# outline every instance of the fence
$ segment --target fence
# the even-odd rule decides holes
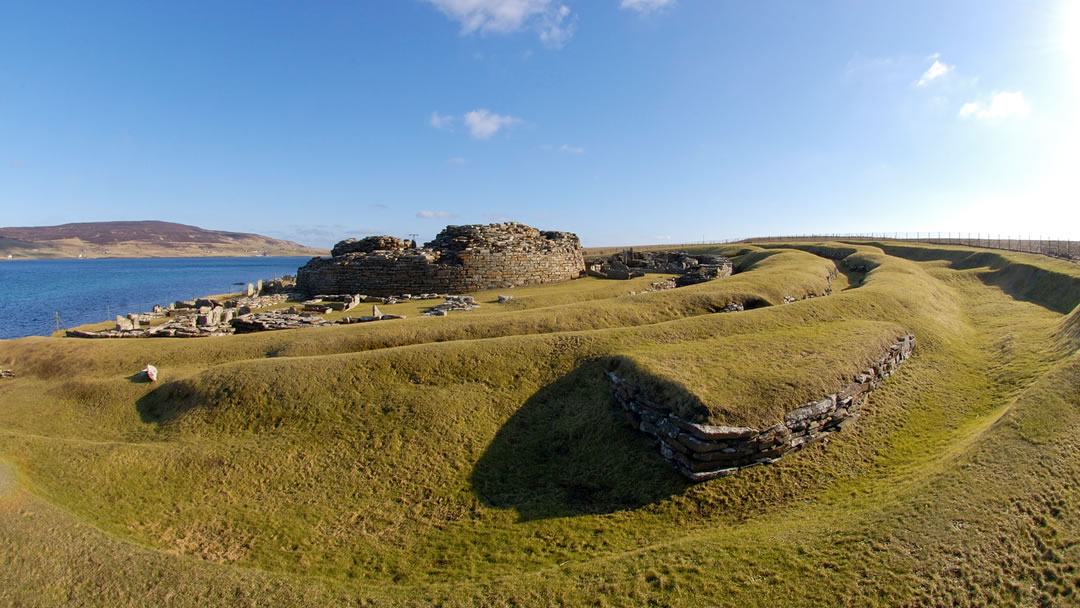
[[[1027,236],[999,235],[990,235],[975,233],[930,232],[873,232],[869,233],[844,233],[773,236],[707,241],[691,243],[638,246],[631,248],[635,250],[666,250],[709,245],[722,245],[736,243],[796,242],[801,241],[819,242],[824,241],[898,241],[995,249],[1033,253],[1080,262],[1080,241]],[[584,249],[586,256],[602,256],[621,252],[632,247],[593,247]]]
[[[883,233],[862,233],[784,236],[776,237],[757,237],[743,240],[747,242],[823,241],[833,240],[900,241],[1006,250],[1040,254],[1080,262],[1080,241],[1027,236],[995,235],[972,233],[928,232],[885,232]]]

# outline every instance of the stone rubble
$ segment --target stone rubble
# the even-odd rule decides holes
[[[387,320],[406,319],[405,315],[388,314],[382,313],[376,304],[372,304],[372,315],[368,316],[355,317],[344,317],[341,323],[346,324],[360,323]]]
[[[590,262],[586,268],[586,274],[599,278],[622,280],[644,276],[645,272],[657,272],[678,274],[675,286],[691,285],[732,275],[733,265],[729,259],[723,256],[708,254],[693,255],[680,251],[636,251],[630,249],[623,252],[614,254],[605,260]]]
[[[289,294],[282,293],[278,294],[253,296],[249,297],[245,296],[224,303],[225,308],[247,308],[251,310],[271,307],[288,301],[290,298]]]
[[[449,312],[458,311],[470,311],[480,306],[472,296],[447,295],[444,302],[425,310],[421,316],[446,316]]]
[[[297,314],[287,309],[279,309],[254,313],[233,319],[230,324],[234,333],[239,334],[300,328],[333,325],[332,321],[327,321],[318,316],[303,314]]]
[[[286,292],[265,295],[242,296],[228,302],[205,298],[189,301],[178,301],[167,308],[155,306],[152,313],[132,314],[117,317],[115,329],[96,332],[69,329],[66,333],[67,337],[89,338],[208,337],[276,330],[322,326],[336,324],[310,313],[312,307],[325,311],[338,310],[349,311],[366,297],[354,294],[319,295],[316,307],[311,301],[288,309],[264,310],[252,313],[253,309],[272,307],[288,301],[290,297]],[[380,315],[382,319],[400,319],[406,317],[397,315]],[[341,323],[346,324],[365,320],[346,317]],[[165,323],[151,327],[151,321],[168,318]]]
[[[337,295],[318,295],[301,303],[301,307],[304,312],[311,312],[319,314],[324,314],[334,311],[342,311],[346,312],[353,309],[363,301],[364,297],[359,294],[339,294]]]
[[[649,288],[643,292],[651,292],[668,290],[678,288],[675,278],[670,278],[662,281],[658,281],[651,283]]]
[[[437,299],[441,296],[436,293],[426,293],[415,295],[406,293],[406,294],[395,295],[383,297],[361,296],[363,298],[372,298],[388,305],[415,300],[422,300]]]
[[[612,387],[616,404],[625,411],[633,427],[656,440],[660,452],[681,474],[694,481],[702,481],[732,474],[743,468],[763,464],[771,464],[783,455],[825,438],[831,433],[838,431],[856,418],[870,391],[874,390],[913,354],[916,336],[909,334],[898,338],[886,353],[836,393],[795,408],[785,415],[783,421],[765,429],[704,425],[685,420],[666,406],[651,400],[636,387],[609,370],[607,377]]]

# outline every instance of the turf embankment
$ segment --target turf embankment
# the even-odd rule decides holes
[[[319,605],[328,603],[486,605],[777,605],[1018,604],[1073,605],[1080,522],[1064,515],[1080,507],[1077,315],[1070,290],[1080,274],[1032,255],[1008,254],[1004,261],[936,248],[834,243],[734,250],[738,275],[672,291],[627,296],[615,282],[575,282],[515,297],[514,307],[489,306],[457,316],[203,340],[78,341],[37,338],[0,343],[0,366],[18,368],[18,377],[0,382],[0,463],[14,481],[0,504],[0,599],[27,605]],[[735,476],[695,485],[684,482],[614,412],[603,371],[617,364],[703,422],[762,424],[856,373],[885,344],[907,330],[919,336],[918,353],[871,397],[862,418],[832,440]],[[867,272],[845,272],[833,281],[833,295],[783,304],[783,297],[822,293],[835,260]],[[162,369],[162,385],[143,385],[134,374],[147,361]],[[731,300],[752,304],[746,312],[714,314]]]

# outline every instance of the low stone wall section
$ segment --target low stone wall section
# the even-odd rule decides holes
[[[786,414],[783,421],[765,429],[706,425],[688,421],[674,413],[669,407],[651,400],[636,387],[612,372],[606,373],[613,389],[616,404],[622,408],[635,428],[656,440],[660,452],[681,474],[694,481],[702,481],[732,474],[745,467],[772,463],[783,455],[801,448],[839,430],[856,418],[870,391],[875,389],[912,355],[915,345],[915,336],[909,334],[898,339],[882,357],[835,393],[824,396],[821,400],[801,405]]]

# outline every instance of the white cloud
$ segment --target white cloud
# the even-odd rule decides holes
[[[510,116],[496,114],[491,112],[486,109],[478,109],[466,113],[463,118],[465,124],[468,128],[472,136],[477,139],[488,139],[501,129],[520,122],[520,119]]]
[[[453,216],[452,212],[442,211],[422,210],[418,212],[415,217],[425,219],[435,219],[448,218]]]
[[[454,117],[449,115],[441,115],[436,111],[431,114],[429,119],[429,123],[433,128],[440,129],[450,128],[454,120]]]
[[[467,163],[467,159],[463,157],[453,157],[449,159],[448,158],[447,163],[450,164],[458,165]]]
[[[579,155],[577,154],[583,154],[586,150],[582,147],[569,145],[565,143],[557,147],[550,144],[540,144],[539,149],[546,152],[558,151],[562,153]]]
[[[944,63],[939,60],[939,54],[936,53],[928,57],[934,61],[929,68],[924,72],[920,79],[916,82],[916,86],[921,87],[925,87],[933,81],[944,76],[955,68],[955,66],[951,66]]]
[[[625,9],[633,10],[641,14],[646,14],[675,4],[675,0],[620,0],[620,8]]]
[[[989,103],[973,102],[965,103],[957,115],[962,118],[972,118],[990,121],[1014,117],[1024,117],[1030,113],[1030,106],[1020,91],[1015,92],[993,92]]]
[[[545,46],[556,48],[561,47],[573,34],[576,24],[576,18],[567,6],[547,0],[427,0],[448,17],[460,23],[463,36],[478,32],[511,33],[526,27],[534,29]]]

